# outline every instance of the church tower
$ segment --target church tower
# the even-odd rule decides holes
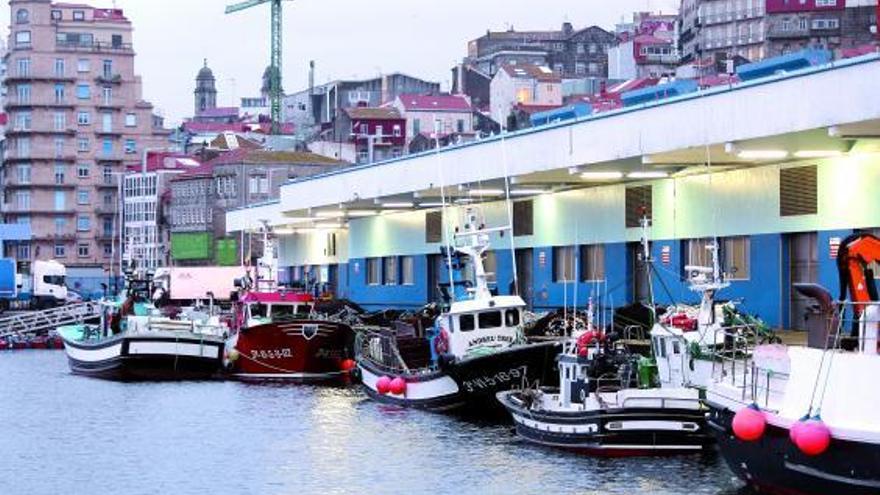
[[[203,67],[199,70],[196,80],[196,88],[194,92],[194,115],[197,115],[203,111],[209,109],[216,108],[216,102],[217,94],[215,78],[210,68],[208,68],[206,58]]]

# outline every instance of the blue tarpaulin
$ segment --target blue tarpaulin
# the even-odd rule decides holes
[[[831,52],[826,50],[818,49],[806,49],[800,51],[759,61],[741,65],[737,68],[736,73],[741,81],[747,81],[769,76],[779,73],[793,71],[802,69],[817,65],[823,65],[831,62]]]

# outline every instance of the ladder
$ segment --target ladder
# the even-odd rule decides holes
[[[99,318],[101,313],[101,305],[97,302],[84,302],[38,311],[30,311],[0,318],[0,338],[16,335],[23,335],[45,333],[60,326],[81,323],[85,321]]]

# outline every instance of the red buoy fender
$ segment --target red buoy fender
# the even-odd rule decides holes
[[[377,380],[376,385],[376,389],[379,394],[384,395],[390,391],[390,387],[392,380],[389,376],[382,376]]]
[[[795,440],[795,443],[801,452],[809,456],[817,456],[825,452],[830,445],[831,439],[831,435],[830,430],[821,419],[811,419],[806,421],[798,428]]]
[[[732,428],[735,436],[740,440],[748,442],[756,441],[762,437],[766,428],[766,419],[763,413],[755,406],[749,406],[738,411],[735,415],[732,422]]]
[[[390,382],[389,386],[389,390],[391,394],[398,395],[402,395],[406,393],[407,384],[405,380],[401,377],[396,377]]]

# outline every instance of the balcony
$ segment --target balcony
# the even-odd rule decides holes
[[[56,41],[56,50],[60,52],[91,53],[110,53],[131,55],[135,54],[131,43],[118,43],[96,42],[89,43],[73,42],[62,42]]]
[[[793,26],[786,28],[782,26],[771,26],[768,30],[767,37],[770,39],[784,39],[803,38],[811,36],[809,28],[802,28]]]
[[[736,11],[701,15],[698,19],[698,23],[706,26],[750,19],[760,18],[764,16],[764,13],[762,9],[752,8],[754,9],[742,9]]]
[[[126,159],[124,156],[115,153],[111,154],[107,154],[99,153],[94,159],[99,163],[111,163],[122,162]]]
[[[33,240],[40,241],[71,241],[76,240],[77,237],[76,234],[70,233],[55,233],[51,234],[47,233],[41,233],[35,232],[33,235]]]
[[[118,137],[122,135],[123,133],[121,129],[110,129],[98,128],[94,130],[95,134],[99,136]]]
[[[53,208],[49,208],[40,206],[32,206],[28,208],[21,208],[16,205],[8,203],[2,204],[2,210],[4,213],[17,214],[39,215],[60,216],[72,216],[78,214],[75,210],[67,208],[57,210]]]
[[[119,186],[115,183],[110,183],[105,181],[97,184],[92,185],[98,189],[111,189],[116,190]]]
[[[30,153],[20,154],[11,149],[6,154],[4,158],[4,163],[33,162],[47,162],[75,162],[77,158],[76,156],[63,154],[62,155],[42,153]]]
[[[18,83],[38,83],[42,82],[51,83],[73,83],[76,81],[76,77],[72,77],[57,75],[43,75],[30,74],[26,75],[7,75],[4,84],[8,85]]]
[[[122,84],[123,80],[121,74],[104,74],[96,77],[94,81],[100,85],[105,85],[110,84],[117,85]]]
[[[75,189],[77,186],[73,184],[60,184],[53,181],[47,181],[43,180],[39,181],[21,182],[14,178],[6,180],[3,186],[7,189]]]
[[[120,99],[115,98],[108,101],[102,100],[95,104],[97,109],[102,110],[109,110],[118,111],[124,109],[124,102]]]
[[[677,64],[679,61],[679,56],[675,54],[648,54],[640,56],[645,63],[654,64]]]
[[[43,108],[66,109],[75,109],[75,104],[62,101],[42,101],[32,98],[25,100],[20,100],[17,98],[10,98],[6,103],[7,110],[29,108]]]
[[[37,134],[54,135],[76,135],[76,129],[72,128],[58,129],[38,127],[40,128],[18,126],[14,126],[6,129],[6,135],[12,136],[17,135],[33,135]]]

